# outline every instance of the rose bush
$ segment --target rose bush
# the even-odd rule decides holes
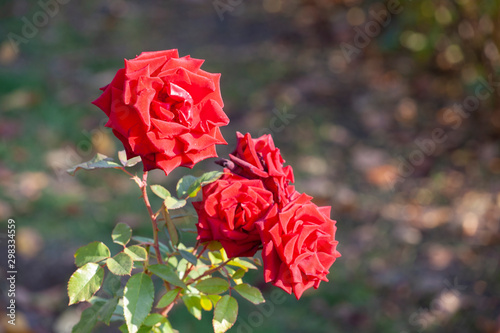
[[[229,157],[236,167],[231,171],[240,176],[251,179],[261,179],[269,190],[274,193],[275,200],[281,207],[286,203],[291,192],[287,185],[294,182],[293,170],[291,166],[283,167],[284,160],[282,157],[279,149],[275,147],[272,137],[268,134],[262,136],[254,140],[249,133],[244,135],[237,131],[237,145],[235,150]]]
[[[294,293],[298,300],[304,291],[311,287],[318,288],[321,281],[329,281],[326,277],[332,264],[340,254],[336,249],[338,243],[335,239],[336,222],[330,219],[330,207],[319,207],[311,202],[312,197],[295,192],[292,196],[292,200],[280,210],[275,205],[267,217],[255,223],[261,234],[263,245],[262,255],[264,267],[264,277],[266,282],[270,282],[289,293]]]
[[[202,201],[192,203],[198,214],[197,230],[199,242],[205,242],[215,240],[220,242],[227,253],[228,257],[253,256],[262,244],[259,232],[256,228],[256,222],[265,217],[273,205],[273,194],[265,189],[261,180],[251,180],[226,172],[220,179],[202,188]]]
[[[152,238],[135,235],[128,225],[119,222],[112,231],[111,239],[116,246],[111,249],[102,242],[93,242],[79,248],[75,254],[76,270],[68,281],[69,304],[89,302],[72,333],[90,333],[98,322],[121,322],[120,331],[132,333],[145,332],[174,332],[168,314],[176,304],[182,302],[193,316],[200,321],[203,311],[212,311],[214,333],[224,333],[235,324],[238,313],[238,301],[234,296],[235,292],[255,305],[265,300],[259,289],[243,282],[244,274],[262,264],[258,258],[238,258],[254,256],[261,248],[265,280],[300,298],[306,289],[318,286],[326,277],[333,262],[340,256],[335,238],[336,222],[330,219],[330,207],[319,207],[311,202],[312,198],[295,190],[293,171],[290,166],[283,166],[284,160],[269,134],[255,139],[237,132],[237,147],[227,160],[216,161],[226,167],[225,172],[212,171],[198,176],[186,175],[179,180],[173,193],[159,184],[148,185],[148,170],[160,168],[168,175],[177,166],[193,167],[200,160],[216,156],[215,144],[226,144],[218,128],[230,122],[224,112],[219,87],[219,74],[212,74],[199,69],[204,60],[193,59],[188,56],[179,58],[176,50],[146,52],[131,60],[125,60],[125,68],[121,69],[94,104],[101,108],[109,117],[107,125],[122,142],[126,150],[118,153],[119,162],[101,154],[68,170],[72,174],[78,171],[108,168],[121,170],[138,185],[151,222]],[[178,219],[189,219],[193,216],[185,207],[201,190],[202,200],[192,203],[197,213],[197,242],[192,246],[184,244],[180,232],[193,232],[179,227]],[[142,159],[144,171],[141,178],[130,169],[139,161],[138,155]],[[151,190],[162,202],[154,209],[147,195]],[[159,298],[156,292],[160,286],[163,295]]]
[[[204,61],[187,56],[180,58],[176,49],[164,51],[152,52],[144,52],[134,59],[125,61],[125,67],[119,70],[110,84],[102,88],[103,94],[93,103],[104,111],[109,118],[106,126],[112,128],[114,134],[124,145],[128,159],[139,155],[143,162],[144,170],[161,169],[167,174],[179,166],[192,168],[194,164],[204,159],[216,156],[215,144],[226,144],[218,128],[228,124],[229,120],[222,109],[223,105],[219,86],[220,74],[213,74],[199,69]]]

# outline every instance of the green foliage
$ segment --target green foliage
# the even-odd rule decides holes
[[[246,271],[248,271],[248,269],[257,269],[257,268],[254,264],[247,261],[243,259],[239,258],[235,258],[228,262],[228,265],[238,267],[243,269]]]
[[[127,224],[123,223],[118,223],[115,227],[112,232],[112,236],[113,242],[114,242],[121,245],[126,246],[127,244],[130,240],[132,234],[132,230]]]
[[[151,185],[151,189],[153,192],[155,194],[162,199],[164,199],[164,200],[171,196],[170,192],[162,186],[160,185]]]
[[[110,252],[108,248],[104,243],[100,242],[93,242],[89,244],[78,249],[75,254],[75,262],[76,266],[80,267],[88,263],[92,262],[96,263],[106,259],[110,257]]]
[[[195,266],[196,266],[197,262],[197,258],[192,253],[182,249],[179,249],[178,251],[182,257],[188,261],[190,263]]]
[[[197,178],[192,176],[186,176],[182,178],[179,181],[176,187],[177,193],[179,198],[184,198],[195,197],[198,193],[203,185],[206,185],[219,179],[223,174],[223,172],[215,171],[211,171],[213,172],[208,172]]]
[[[121,276],[126,275],[130,275],[132,270],[133,265],[133,261],[131,257],[127,254],[123,252],[122,252],[120,253],[119,253],[115,256],[107,260],[107,266],[111,273]]]
[[[161,210],[163,215],[163,219],[165,220],[165,225],[167,229],[169,237],[171,242],[174,247],[178,245],[179,241],[179,237],[177,229],[172,220],[169,216],[168,209],[165,203]]]
[[[127,283],[124,290],[123,303],[124,311],[124,315],[128,330],[131,333],[136,333],[147,317],[152,307],[154,299],[154,286],[150,277],[144,273],[139,273],[132,276]]]
[[[118,152],[118,157],[120,161],[121,164],[125,167],[131,167],[135,165],[140,162],[141,162],[141,157],[139,156],[134,157],[128,160],[126,155],[125,150],[123,150]]]
[[[150,245],[154,244],[154,240],[151,238],[144,237],[140,236],[133,236],[132,239],[133,240],[141,244],[146,244]],[[163,255],[168,255],[170,252],[169,248],[166,245],[161,242],[159,242],[159,248]]]
[[[162,296],[162,298],[158,301],[157,308],[163,308],[171,304],[179,294],[179,291],[180,293],[181,289],[177,288],[167,292],[166,294]]]
[[[214,311],[213,326],[215,333],[222,333],[227,331],[233,326],[236,321],[238,313],[238,304],[236,300],[232,297],[228,295],[224,295],[216,304]]]
[[[187,197],[189,193],[188,190],[192,184],[196,181],[197,178],[191,175],[186,175],[179,180],[176,187],[177,196],[180,198]]]
[[[178,209],[183,207],[187,204],[186,200],[182,199],[178,199],[171,196],[169,197],[167,197],[164,201],[164,203],[167,208],[167,209],[172,210]]]
[[[97,264],[93,263],[87,263],[76,271],[70,278],[68,285],[69,305],[79,302],[84,301],[88,301],[97,291],[100,287],[103,281],[104,273],[104,269]]]
[[[206,294],[219,294],[223,293],[228,290],[230,286],[227,280],[221,279],[223,278],[214,277],[213,278],[209,278],[202,280],[195,285],[196,289]]]
[[[113,255],[103,242],[94,242],[80,248],[75,252],[75,263],[78,268],[71,277],[68,283],[68,294],[71,304],[83,301],[91,302],[91,306],[83,311],[79,323],[73,328],[73,332],[90,333],[99,321],[109,326],[112,321],[126,322],[120,328],[121,332],[132,333],[152,332],[167,333],[174,333],[170,322],[159,311],[168,311],[170,306],[178,302],[184,303],[188,311],[197,319],[201,319],[203,311],[214,311],[213,324],[215,332],[224,332],[233,326],[237,316],[238,306],[237,301],[230,295],[232,288],[251,302],[258,304],[264,301],[259,290],[244,283],[241,279],[248,270],[257,268],[252,261],[239,258],[228,259],[227,254],[218,241],[210,242],[206,247],[198,243],[196,248],[188,247],[180,242],[179,232],[168,211],[186,206],[187,199],[196,196],[203,185],[215,181],[223,174],[219,172],[211,172],[198,177],[187,176],[182,178],[177,185],[177,194],[181,200],[171,196],[170,192],[160,185],[151,185],[151,190],[164,201],[155,216],[158,229],[154,229],[154,238],[134,236],[131,228],[123,223],[118,223],[113,230],[111,236],[113,242],[122,246],[122,250]],[[104,167],[115,167],[111,159],[100,155],[92,161],[78,166],[74,170]],[[161,282],[167,291],[157,302],[155,312],[151,313],[155,297],[154,278]],[[121,168],[132,165],[138,161],[127,160],[122,151],[118,156],[122,164]],[[158,232],[162,229],[168,236],[169,240],[165,244],[160,241]],[[146,186],[136,175],[133,178],[140,187]],[[139,271],[130,277],[134,268]],[[202,248],[207,251],[203,253],[196,252]],[[212,276],[218,273],[226,278]],[[131,239],[138,244],[129,245]],[[159,248],[160,252],[158,257],[155,248]]]
[[[134,261],[147,261],[148,257],[146,249],[140,246],[136,245],[131,246],[124,249],[124,253],[128,254]]]
[[[184,289],[188,287],[182,282],[176,273],[172,268],[170,265],[162,264],[156,264],[154,265],[148,266],[148,270],[150,271],[157,276],[166,281],[176,286],[180,287]]]
[[[201,319],[202,315],[201,299],[200,295],[187,295],[182,297],[182,300],[188,310],[193,316],[199,320]]]
[[[234,274],[232,275],[232,279],[237,280],[241,279],[241,277],[242,279],[244,275],[246,272],[247,271],[241,268],[237,270],[236,270]]]
[[[100,302],[94,304],[90,307],[86,309],[82,312],[81,317],[79,321],[72,329],[72,333],[88,333],[92,331],[96,324],[99,318],[99,314],[102,307],[104,303]]]
[[[107,273],[107,275],[105,279],[102,287],[103,291],[104,291],[111,296],[117,296],[119,291],[121,288],[121,277],[115,275],[111,273]]]
[[[98,319],[108,325],[110,324],[110,321],[117,307],[119,300],[116,296],[106,301],[102,306],[98,314]]]
[[[255,304],[259,304],[265,302],[265,301],[260,290],[246,283],[245,283],[234,286],[233,289],[235,290],[243,297],[251,302]]]
[[[74,175],[79,169],[90,170],[104,168],[121,168],[122,166],[118,164],[111,158],[104,155],[98,153],[94,158],[89,161],[79,164],[67,170],[68,174]]]

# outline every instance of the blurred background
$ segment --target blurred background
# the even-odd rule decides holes
[[[97,239],[111,245],[110,232],[117,222],[129,223],[139,235],[148,236],[151,230],[135,184],[117,170],[79,172],[75,178],[64,173],[70,166],[90,159],[98,152],[115,157],[121,146],[104,125],[107,117],[91,103],[123,64],[123,58],[132,58],[144,51],[178,48],[180,54],[205,59],[204,70],[222,73],[222,92],[231,124],[221,129],[229,145],[217,148],[221,157],[233,150],[236,130],[256,136],[270,132],[286,160],[295,170],[297,190],[313,195],[318,205],[332,205],[341,256],[332,267],[328,282],[306,293],[299,302],[288,295],[278,302],[268,301],[266,309],[241,302],[239,320],[230,332],[376,332],[393,333],[432,332],[500,332],[500,103],[500,1],[448,0],[431,1],[291,0],[129,1],[0,0],[0,221],[4,234],[8,218],[14,218],[17,226],[17,326],[7,325],[5,269],[1,268],[0,332],[70,332],[85,305],[67,306],[66,283],[74,269],[73,254],[77,248]],[[207,312],[198,323],[181,304],[173,310],[171,321],[180,332],[211,332],[211,316]],[[173,190],[176,180],[190,170],[178,169],[166,179],[161,171],[150,174],[153,181]],[[249,277],[269,297],[275,288],[265,284],[260,271]],[[195,167],[194,174],[219,168],[208,159]],[[118,332],[117,327],[100,326],[96,332]],[[3,268],[6,263],[6,252],[0,259]]]

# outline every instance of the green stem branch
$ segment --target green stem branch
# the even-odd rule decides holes
[[[153,237],[154,241],[153,245],[158,263],[163,264],[164,262],[161,255],[159,247],[159,241],[158,234],[159,230],[155,215],[151,207],[147,193],[147,171],[144,171],[141,188],[142,193],[142,197],[149,213],[153,228]]]
[[[211,274],[219,270],[229,263],[232,259],[233,258],[230,258],[222,263],[222,264],[214,268],[207,271],[201,275],[194,279],[192,279],[185,284],[188,285],[189,285],[201,279],[206,276]]]

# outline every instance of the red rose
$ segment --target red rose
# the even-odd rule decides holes
[[[232,171],[240,176],[251,179],[262,179],[267,189],[275,194],[275,200],[280,207],[288,201],[289,191],[287,188],[289,183],[294,181],[293,171],[291,166],[283,167],[284,160],[280,154],[280,150],[275,147],[271,135],[267,134],[253,140],[248,132],[245,136],[237,131],[237,146],[234,152],[229,155],[230,159],[236,166]]]
[[[199,161],[216,155],[215,144],[226,144],[218,128],[228,124],[229,120],[222,109],[223,105],[219,86],[220,74],[212,74],[199,69],[204,61],[186,56],[179,59],[177,49],[164,51],[152,52],[144,52],[133,60],[125,60],[125,67],[119,70],[110,84],[103,88],[103,94],[93,103],[104,111],[109,118],[106,126],[112,128],[113,132],[122,142],[129,158],[141,156],[145,171],[160,168],[167,174],[180,165],[191,168]]]
[[[319,207],[312,203],[309,196],[296,193],[291,201],[278,212],[275,204],[267,217],[256,223],[261,235],[263,246],[262,254],[264,267],[264,277],[266,282],[270,282],[289,293],[294,293],[298,300],[304,291],[311,287],[318,288],[321,281],[329,281],[326,277],[329,272],[329,268],[340,254],[336,249],[338,243],[335,239],[336,226],[334,221],[329,218],[331,207]]]
[[[203,197],[201,202],[192,202],[198,214],[198,241],[205,242],[215,240],[220,242],[227,253],[228,257],[253,256],[262,244],[259,232],[256,228],[256,222],[265,216],[274,204],[272,193],[266,190],[261,180],[250,180],[227,172],[218,180],[202,188]]]

